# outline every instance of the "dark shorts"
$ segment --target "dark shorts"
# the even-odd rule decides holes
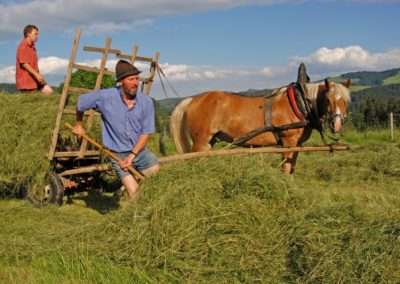
[[[139,172],[141,172],[159,163],[157,157],[151,152],[146,148],[139,152],[133,163],[133,168]],[[129,171],[124,171],[119,165],[117,161],[111,158],[110,157],[112,165],[116,172],[117,176],[121,179],[131,174],[130,173]],[[113,152],[123,160],[131,153],[129,152]]]

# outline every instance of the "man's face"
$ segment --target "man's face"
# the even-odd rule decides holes
[[[38,35],[38,30],[34,29],[33,28],[31,32],[27,34],[27,38],[29,38],[32,43],[34,43],[38,40],[39,34]]]
[[[121,86],[124,93],[132,97],[136,97],[139,81],[139,76],[137,75],[132,75],[125,78],[121,81]]]

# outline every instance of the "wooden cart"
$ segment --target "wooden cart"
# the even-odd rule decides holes
[[[71,97],[92,91],[100,89],[104,74],[107,75],[115,76],[115,72],[106,69],[107,60],[114,59],[124,59],[129,61],[133,64],[137,62],[147,63],[150,66],[148,76],[139,78],[142,92],[149,95],[158,62],[159,52],[156,52],[153,58],[138,56],[138,46],[133,46],[131,54],[124,54],[118,49],[111,48],[111,38],[106,39],[105,47],[98,47],[84,46],[82,51],[97,53],[101,55],[100,66],[96,67],[75,63],[81,34],[81,29],[77,28],[70,57],[69,63],[61,96],[54,129],[53,128],[50,148],[48,154],[48,158],[51,164],[51,170],[48,175],[47,183],[44,189],[31,191],[29,195],[30,200],[39,205],[44,205],[50,203],[54,203],[61,204],[66,190],[73,189],[87,189],[97,185],[99,172],[111,170],[110,163],[102,162],[102,157],[100,152],[89,145],[84,138],[78,148],[73,149],[64,143],[61,137],[62,131],[71,131],[64,127],[63,120],[64,116],[76,116],[76,104],[69,106],[68,103]],[[88,89],[73,87],[70,84],[72,73],[76,70],[83,70],[96,73],[97,77],[94,89]],[[101,115],[93,110],[89,110],[84,113],[84,127],[88,134],[96,121],[95,117]]]

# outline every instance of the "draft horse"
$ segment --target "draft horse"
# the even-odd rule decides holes
[[[233,142],[237,138],[265,125],[265,99],[261,97],[247,97],[219,91],[211,91],[192,98],[184,99],[173,111],[170,124],[172,137],[179,153],[193,152],[210,150],[216,141],[222,141]],[[344,83],[337,83],[329,82],[326,78],[325,82],[304,84],[305,90],[305,99],[311,110],[319,120],[327,120],[332,133],[336,137],[341,135],[347,108],[350,101],[350,80]],[[245,142],[242,146],[247,147],[256,147],[278,145],[285,147],[291,147],[300,146],[309,139],[312,130],[316,127],[308,120],[303,127],[285,130],[265,132],[256,136]],[[300,119],[294,110],[288,95],[288,86],[274,91],[271,109],[270,124],[274,126],[289,125],[299,123]],[[282,170],[288,174],[293,173],[298,152],[283,153]]]

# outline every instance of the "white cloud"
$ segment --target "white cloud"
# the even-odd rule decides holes
[[[44,75],[56,75],[65,74],[66,71],[68,66],[69,61],[66,59],[61,58],[52,56],[48,57],[39,59],[39,62],[38,62],[40,73]]]
[[[202,81],[211,79],[220,79],[224,78],[229,74],[225,69],[209,66],[200,66],[182,65],[184,64],[178,65],[170,65],[167,63],[160,65],[167,77],[171,81],[186,81],[190,80],[195,81]]]
[[[138,0],[122,1],[104,0],[100,1],[96,0],[87,0],[83,1],[79,0],[33,0],[20,3],[11,2],[0,5],[0,42],[21,37],[21,19],[24,19],[23,23],[35,23],[40,29],[47,30],[70,30],[70,26],[83,26],[85,31],[91,33],[110,33],[123,30],[134,29],[140,26],[152,24],[152,18],[174,14],[183,14],[210,11],[218,9],[227,9],[240,6],[264,4],[273,4],[286,1],[274,0],[209,0],[197,1],[175,0],[150,0],[144,1]]]
[[[324,71],[325,73],[330,72],[345,72],[363,70],[381,70],[394,68],[398,68],[400,65],[400,48],[394,48],[384,52],[379,52],[373,53],[357,45],[347,46],[349,47],[328,49],[326,46],[319,49],[312,54],[307,56],[296,56],[291,58],[292,62],[297,65],[301,62],[303,62],[319,72]]]
[[[353,46],[333,48],[332,49],[325,47],[320,48],[310,55],[304,56],[294,56],[289,59],[289,64],[285,66],[269,67],[263,67],[260,71],[264,76],[270,80],[275,79],[279,82],[283,82],[286,77],[287,82],[296,80],[297,74],[297,68],[301,62],[305,63],[312,80],[318,80],[325,77],[334,76],[349,72],[360,71],[377,71],[395,68],[399,68],[400,64],[400,48],[394,48],[384,52],[378,52],[374,53],[354,44]]]
[[[5,66],[7,67],[0,68],[0,82],[5,83],[15,83],[15,67],[13,66]]]
[[[367,70],[376,71],[400,67],[400,48],[391,49],[385,52],[370,52],[359,46],[347,46],[349,47],[331,49],[324,47],[307,56],[296,56],[289,58],[290,62],[285,66],[266,67],[262,68],[253,66],[213,66],[205,65],[197,66],[182,64],[172,64],[164,63],[160,65],[165,74],[174,87],[184,93],[184,96],[191,95],[210,90],[216,89],[234,91],[243,91],[251,88],[255,89],[274,88],[285,85],[297,79],[297,68],[300,62],[306,63],[307,69],[312,81],[318,80],[325,77],[338,75],[342,73]],[[39,67],[45,78],[50,77],[49,83],[56,85],[63,81],[68,64],[68,59],[51,56],[39,59]],[[0,68],[0,82],[15,83],[15,66],[5,66]],[[138,69],[143,71],[142,75],[147,77],[149,70],[149,63],[135,62]],[[79,64],[97,67],[101,64],[99,59],[83,60]],[[153,91],[158,97],[162,96],[159,79],[156,74]],[[110,70],[114,70],[118,59],[109,59],[106,66]]]
[[[20,38],[23,26],[21,19],[23,19],[23,23],[35,23],[41,30],[50,31],[71,31],[71,27],[82,26],[85,33],[108,34],[122,30],[135,29],[140,26],[153,24],[153,19],[161,16],[183,14],[197,13],[216,10],[229,9],[242,6],[257,5],[271,5],[281,3],[290,2],[299,4],[307,2],[311,2],[311,0],[206,0],[198,1],[176,0],[128,0],[124,1],[104,0],[32,0],[19,2],[11,1],[3,1],[0,5],[0,42]],[[387,4],[400,2],[400,0],[343,0],[340,2],[381,3]],[[315,2],[334,2],[330,0],[312,0]]]
[[[290,70],[289,66],[284,66],[282,67],[265,67],[261,69],[261,73],[268,77],[272,77],[281,76],[282,74],[286,74],[286,73],[290,72]]]

